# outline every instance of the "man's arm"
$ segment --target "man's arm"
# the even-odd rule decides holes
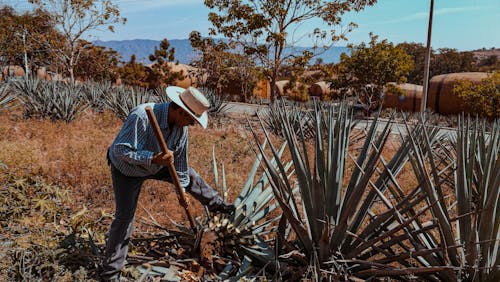
[[[153,159],[154,153],[151,151],[143,149],[147,135],[148,121],[135,113],[131,113],[125,121],[111,149],[114,156],[121,161],[136,165],[150,165]]]

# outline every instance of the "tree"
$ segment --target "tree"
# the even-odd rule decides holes
[[[123,83],[123,84],[142,87],[147,89],[149,86],[149,82],[153,72],[152,69],[147,67],[140,63],[136,63],[136,56],[132,55],[129,62],[123,64],[122,66],[118,68],[118,72]]]
[[[52,65],[53,59],[43,43],[46,38],[55,41],[60,41],[60,35],[55,29],[49,14],[39,9],[21,14],[18,14],[11,6],[4,6],[0,8],[0,42],[0,65],[16,65],[23,66],[28,74],[30,70],[34,70],[38,67]]]
[[[480,71],[487,72],[495,71],[500,71],[500,59],[499,61],[497,55],[490,55],[486,57],[481,59],[480,60],[478,63],[478,67]]]
[[[78,43],[82,45],[88,45],[82,47],[82,52],[80,56],[80,59],[75,67],[75,76],[80,79],[84,80],[105,81],[115,81],[118,77],[118,64],[120,60],[120,55],[114,50],[110,48],[108,50],[104,47],[95,45],[90,42],[82,40]]]
[[[258,65],[262,66],[264,75],[269,79],[272,86],[276,81],[278,74],[288,55],[285,51],[286,47],[292,46],[306,36],[310,36],[315,47],[322,47],[327,48],[340,39],[345,39],[345,34],[355,27],[354,23],[348,24],[344,30],[339,33],[332,27],[342,24],[341,16],[347,11],[361,11],[365,6],[375,4],[377,0],[309,0],[305,1],[289,0],[252,0],[238,1],[216,0],[204,0],[205,5],[211,9],[217,9],[218,13],[210,12],[209,19],[214,27],[210,29],[210,35],[220,34],[229,39],[229,46],[238,47],[247,55],[255,56]],[[326,25],[327,29],[313,28],[299,33],[300,28],[305,22],[319,20]],[[274,101],[275,95],[273,87],[271,87],[271,100]]]
[[[197,74],[197,80],[202,82],[202,86],[217,91],[219,94],[224,85],[221,85],[224,67],[223,62],[225,52],[230,48],[224,41],[220,40],[217,41],[211,38],[202,38],[200,33],[197,31],[191,31],[189,39],[194,51],[200,55],[191,61],[191,64],[201,70]]]
[[[463,72],[477,71],[476,60],[472,52],[460,52],[455,49],[449,48],[440,48],[431,63],[430,70],[430,77],[441,74]]]
[[[352,91],[357,94],[367,113],[369,113],[380,105],[384,86],[389,82],[401,83],[406,82],[406,78],[413,66],[412,58],[401,48],[390,43],[385,39],[381,41],[377,41],[378,37],[370,33],[370,42],[368,46],[364,42],[357,46],[349,45],[351,55],[349,56],[344,53],[341,56],[341,60],[338,66],[338,78],[334,81],[334,85],[338,88]]]
[[[106,26],[110,31],[114,31],[114,25],[121,22],[124,24],[126,19],[121,17],[118,7],[109,0],[81,0],[77,1],[59,0],[28,0],[35,5],[35,6],[51,15],[55,26],[63,36],[64,42],[55,42],[52,40],[46,40],[45,42],[59,62],[65,66],[65,70],[73,82],[75,77],[74,70],[79,61],[83,50],[89,46],[78,42],[89,32]]]
[[[171,48],[168,39],[163,39],[160,44],[159,48],[155,47],[153,54],[149,54],[149,60],[154,63],[151,67],[153,71],[153,76],[151,79],[149,87],[154,88],[159,87],[163,85],[168,85],[172,84],[176,80],[181,80],[187,75],[182,72],[175,72],[171,70],[172,68],[169,62],[173,62],[175,59],[175,48]],[[177,60],[174,64],[178,64]]]
[[[414,67],[413,68],[408,75],[407,80],[410,83],[421,85],[423,85],[423,79],[425,62],[426,48],[422,43],[408,43],[404,42],[397,45],[398,47],[403,49],[412,59],[414,63]],[[433,61],[435,54],[431,48],[431,62]]]
[[[450,73],[464,72],[477,71],[476,61],[473,52],[460,52],[455,49],[447,48],[441,48],[436,52],[431,50],[429,77],[431,78],[436,75]],[[414,62],[414,67],[410,72],[408,76],[408,82],[423,85],[424,62],[426,49],[421,43],[399,43],[397,46],[403,49],[407,54],[411,56]]]
[[[235,92],[239,93],[244,103],[249,99],[256,84],[257,78],[257,70],[254,62],[248,56],[244,56],[231,50],[227,43],[221,40],[217,41],[211,38],[202,38],[200,32],[194,31],[190,35],[190,41],[194,50],[198,52],[200,56],[192,61],[191,63],[198,68],[197,80],[203,83],[200,86],[215,90],[220,95]]]

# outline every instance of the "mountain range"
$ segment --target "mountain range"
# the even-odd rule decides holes
[[[123,61],[130,61],[131,55],[136,54],[136,62],[151,63],[148,58],[154,51],[155,47],[159,47],[161,41],[144,39],[135,39],[133,40],[109,41],[94,41],[93,43],[98,46],[102,46],[107,48],[111,48],[116,51],[121,55]],[[169,41],[171,47],[175,48],[175,57],[181,64],[189,64],[192,60],[196,58],[196,54],[192,48],[188,39],[173,39]],[[321,58],[323,63],[337,63],[340,59],[340,54],[349,52],[347,47],[331,47],[313,59],[312,64],[316,58]],[[294,54],[298,54],[307,49],[312,50],[312,48],[304,47],[293,47],[285,50],[286,53],[293,52]]]

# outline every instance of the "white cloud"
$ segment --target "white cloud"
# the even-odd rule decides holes
[[[434,10],[434,16],[453,14],[463,13],[480,10],[488,9],[488,7],[482,6],[470,6],[468,7],[447,8],[443,8]],[[374,23],[375,24],[391,24],[421,20],[428,19],[429,13],[428,11],[424,12],[419,12],[409,15],[402,17],[380,22]]]
[[[481,6],[468,6],[470,7],[466,7],[448,8],[442,8],[434,11],[435,16],[436,15],[453,14],[467,12],[481,10],[487,9],[489,7]]]
[[[113,2],[118,4],[122,12],[133,13],[142,12],[159,9],[167,7],[180,6],[200,5],[200,0],[121,0]]]

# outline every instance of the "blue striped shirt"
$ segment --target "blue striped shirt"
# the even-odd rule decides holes
[[[188,166],[188,127],[169,127],[167,120],[169,103],[163,103],[159,104],[151,103],[139,105],[130,112],[121,129],[110,147],[110,159],[114,166],[124,175],[136,177],[145,177],[153,175],[157,173],[161,170],[162,166],[151,162],[154,154],[161,152],[159,143],[150,124],[145,110],[146,106],[152,107],[160,128],[168,147],[174,153],[174,164],[182,187],[186,187],[189,185]]]

